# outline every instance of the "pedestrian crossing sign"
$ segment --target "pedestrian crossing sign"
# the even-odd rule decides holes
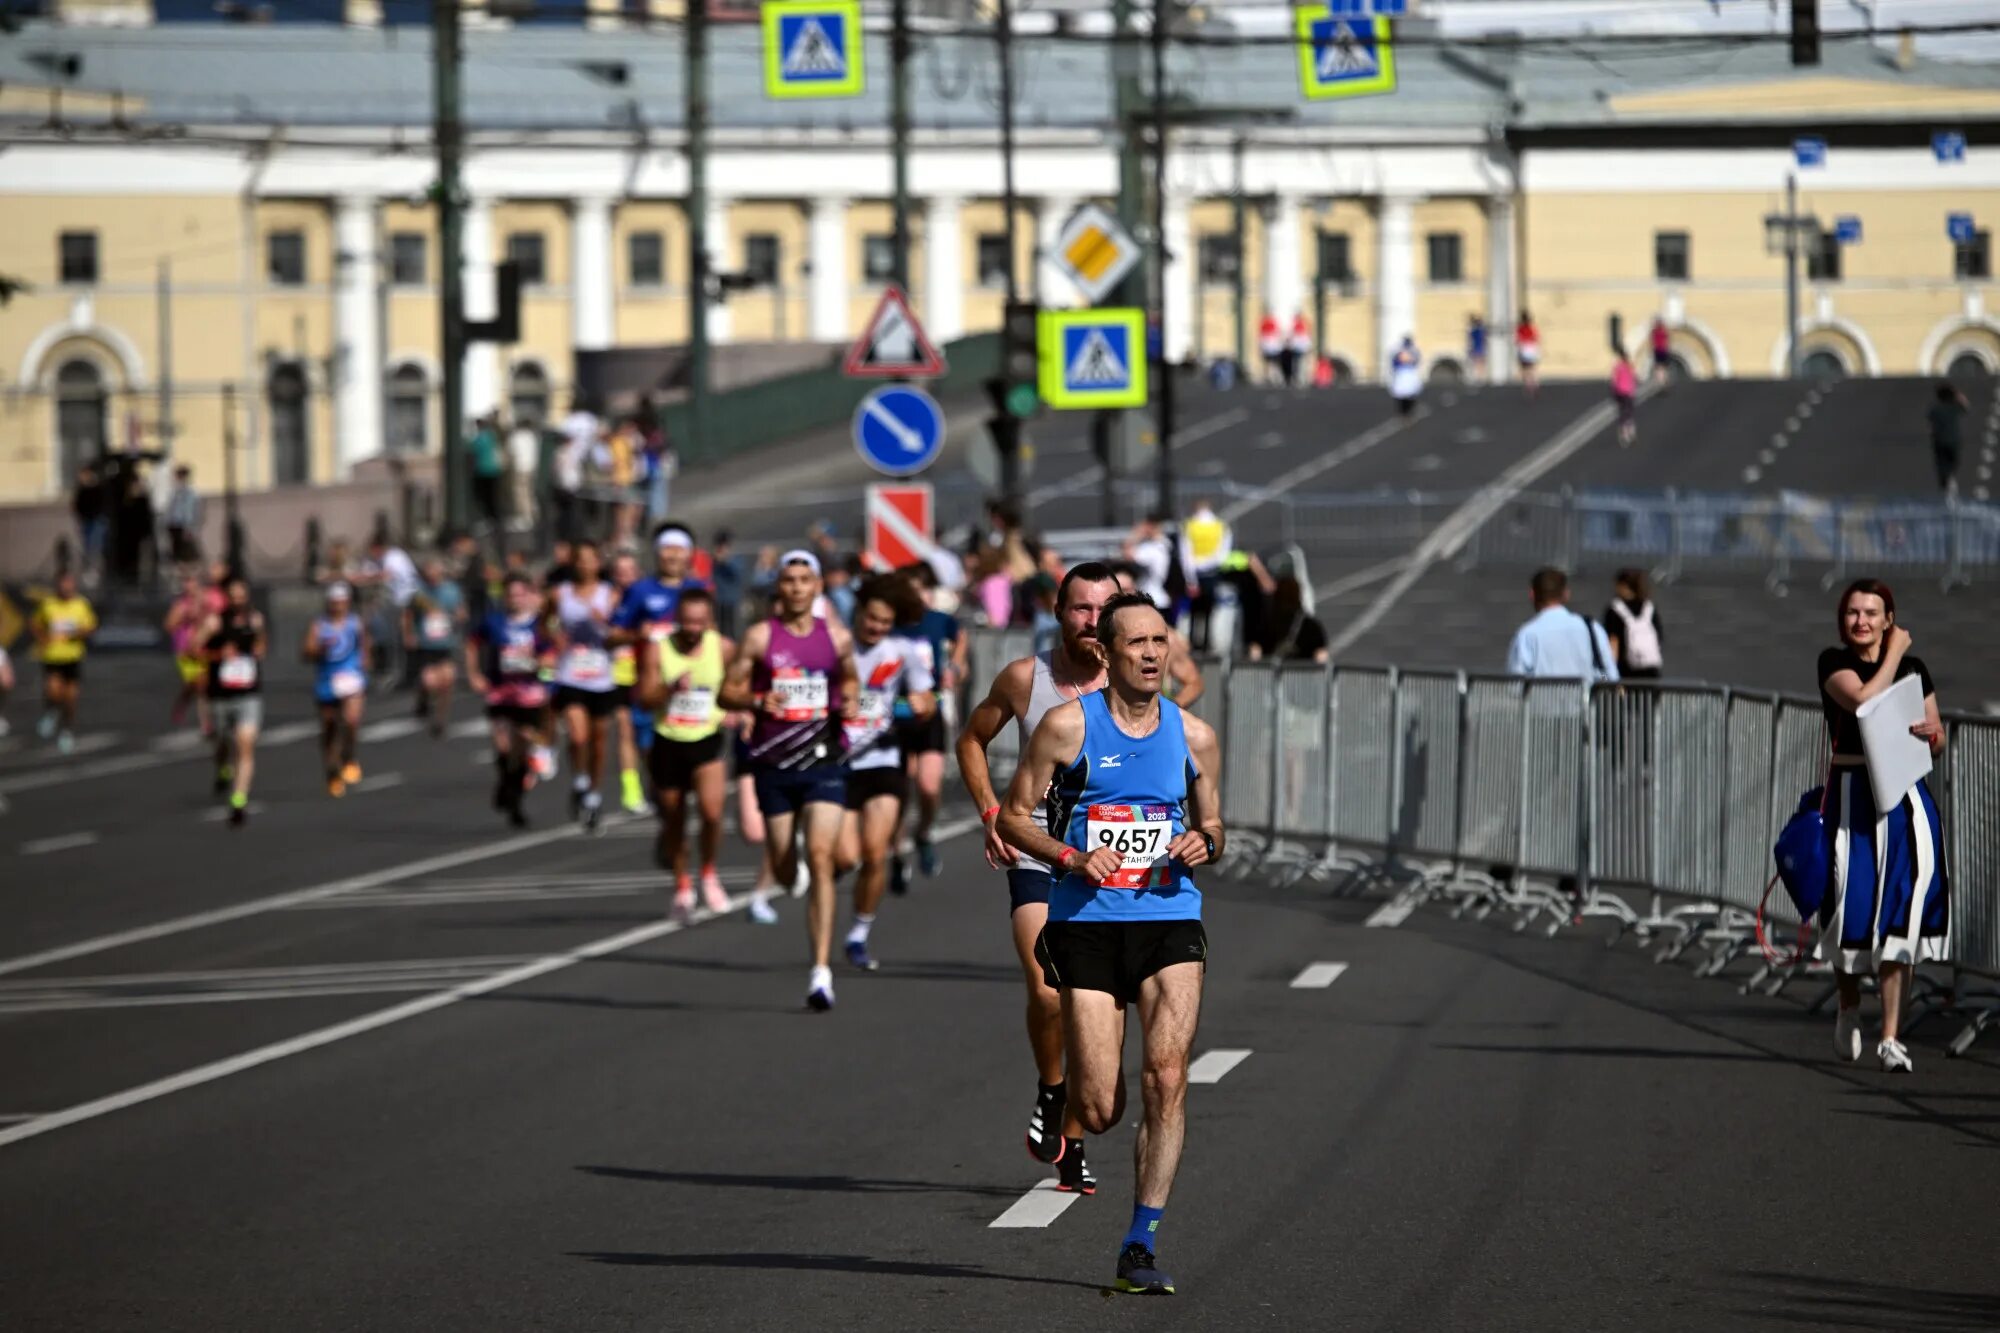
[[[1330,4],[1323,2],[1301,6],[1295,12],[1301,92],[1308,101],[1393,93],[1397,86],[1390,20],[1386,18],[1337,17],[1332,13]]]
[[[1055,409],[1088,409],[1144,406],[1148,393],[1144,311],[1132,308],[1041,311],[1038,333],[1038,372],[1040,395],[1046,404]]]
[[[865,90],[860,0],[768,0],[761,9],[766,94],[773,99],[856,97]]]

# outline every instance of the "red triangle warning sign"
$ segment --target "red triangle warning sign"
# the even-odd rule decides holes
[[[850,377],[923,378],[939,376],[946,371],[946,361],[926,335],[902,290],[892,283],[887,286],[861,337],[850,347],[843,364],[843,373]]]

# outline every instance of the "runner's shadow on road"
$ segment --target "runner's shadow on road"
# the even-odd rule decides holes
[[[1818,1328],[1837,1327],[1893,1328],[1918,1333],[1982,1333],[2000,1326],[2000,1293],[1933,1290],[1909,1285],[1834,1278],[1821,1274],[1797,1274],[1747,1269],[1736,1276],[1748,1280],[1761,1305],[1737,1312],[1764,1321],[1776,1321]]]
[[[1433,1043],[1433,1049],[1440,1050],[1566,1057],[1573,1056],[1665,1060],[1721,1061],[1769,1064],[1769,1056],[1747,1052],[1682,1049],[1628,1045],[1513,1045],[1478,1043]]]
[[[1101,1284],[1039,1276],[1004,1273],[958,1264],[886,1260],[857,1255],[764,1253],[723,1253],[672,1255],[655,1252],[570,1252],[569,1256],[598,1264],[666,1268],[702,1268],[830,1272],[883,1276],[976,1279],[1102,1291]]]
[[[994,1186],[900,1179],[873,1178],[838,1175],[763,1175],[755,1174],[669,1171],[597,1165],[578,1165],[577,1171],[601,1177],[651,1183],[688,1184],[725,1188],[869,1194],[953,1194],[1014,1199],[1021,1194],[1020,1185]]]

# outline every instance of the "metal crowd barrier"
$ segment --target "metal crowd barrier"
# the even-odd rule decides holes
[[[1699,974],[1717,976],[1755,950],[1757,914],[1782,946],[1794,941],[1799,924],[1782,889],[1766,893],[1774,869],[1771,846],[1805,793],[1826,779],[1826,732],[1818,699],[1666,681],[1598,685],[1442,671],[1205,660],[1209,690],[1194,711],[1218,729],[1223,757],[1222,812],[1230,831],[1228,871],[1333,883],[1347,893],[1372,886],[1473,914],[1514,913],[1516,930],[1543,923],[1550,934],[1595,917],[1613,922],[1612,944],[1636,937],[1663,963],[1693,953]],[[2000,718],[1947,712],[1948,744],[1929,783],[1943,813],[1952,896],[1948,984],[1927,983],[1929,1014],[1948,1006],[1967,1020],[1951,1044],[1960,1053],[2000,1014]],[[973,690],[1029,647],[1025,634],[972,630]],[[1825,970],[1805,962],[1764,962],[1738,989],[1775,994],[1796,978]],[[996,777],[1012,766],[1012,732],[995,744]]]

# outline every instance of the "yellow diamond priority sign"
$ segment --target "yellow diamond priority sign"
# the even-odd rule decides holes
[[[1140,249],[1134,240],[1106,210],[1093,204],[1080,208],[1059,233],[1053,258],[1090,304],[1104,300],[1140,259]]]

